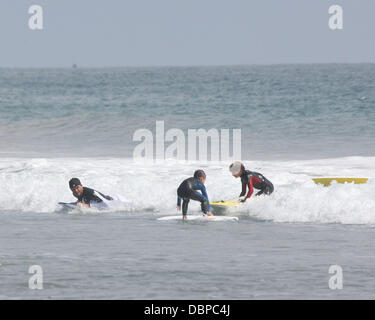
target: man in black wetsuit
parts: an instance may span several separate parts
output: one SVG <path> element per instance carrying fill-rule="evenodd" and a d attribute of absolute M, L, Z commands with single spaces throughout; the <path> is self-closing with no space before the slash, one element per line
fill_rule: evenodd
<path fill-rule="evenodd" d="M 194 172 L 194 176 L 183 181 L 180 185 L 177 190 L 177 206 L 178 210 L 181 210 L 181 200 L 183 200 L 182 205 L 182 209 L 183 219 L 186 220 L 188 206 L 190 199 L 201 202 L 201 209 L 204 214 L 211 215 L 210 211 L 210 207 L 207 193 L 204 185 L 206 178 L 206 173 L 202 170 L 198 170 Z M 197 192 L 198 189 L 201 193 Z"/>
<path fill-rule="evenodd" d="M 254 188 L 259 190 L 261 190 L 254 195 L 256 196 L 263 195 L 270 195 L 274 191 L 274 187 L 272 183 L 266 178 L 262 174 L 245 169 L 244 165 L 241 162 L 237 161 L 230 165 L 229 169 L 232 174 L 235 178 L 241 177 L 242 189 L 239 201 L 244 202 L 253 195 Z M 249 190 L 245 197 L 247 186 Z"/>
<path fill-rule="evenodd" d="M 85 187 L 83 187 L 79 179 L 77 178 L 72 178 L 69 182 L 69 186 L 74 196 L 79 200 L 76 202 L 78 206 L 85 207 L 90 207 L 90 202 L 92 202 L 99 203 L 104 201 L 101 199 L 112 200 L 113 200 L 113 198 L 109 196 L 107 196 L 99 192 L 89 188 Z"/>

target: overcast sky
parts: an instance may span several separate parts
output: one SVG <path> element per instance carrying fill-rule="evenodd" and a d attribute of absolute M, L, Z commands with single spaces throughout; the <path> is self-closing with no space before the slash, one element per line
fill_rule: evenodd
<path fill-rule="evenodd" d="M 222 65 L 245 64 L 343 62 L 375 62 L 375 0 L 132 0 L 0 0 L 0 67 L 71 67 L 73 63 L 83 67 L 185 65 Z M 344 29 L 332 31 L 328 26 L 328 7 L 335 4 L 341 5 L 344 12 Z M 28 11 L 32 4 L 41 5 L 44 11 L 44 28 L 41 32 L 29 30 L 28 22 L 30 15 Z"/>

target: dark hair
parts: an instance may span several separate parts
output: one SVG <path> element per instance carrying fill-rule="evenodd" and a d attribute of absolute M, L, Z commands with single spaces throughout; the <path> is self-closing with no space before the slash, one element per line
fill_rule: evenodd
<path fill-rule="evenodd" d="M 198 179 L 202 177 L 205 178 L 206 178 L 206 175 L 204 171 L 202 170 L 196 170 L 194 173 L 194 178 L 198 178 Z"/>

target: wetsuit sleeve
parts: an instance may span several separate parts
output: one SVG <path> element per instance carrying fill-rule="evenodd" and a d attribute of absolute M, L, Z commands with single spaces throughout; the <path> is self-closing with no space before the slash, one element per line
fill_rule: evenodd
<path fill-rule="evenodd" d="M 199 183 L 198 186 L 199 186 L 199 190 L 201 191 L 203 196 L 207 199 L 207 211 L 210 212 L 210 206 L 208 197 L 207 192 L 205 186 L 201 183 Z"/>
<path fill-rule="evenodd" d="M 96 195 L 95 194 L 97 191 L 94 190 L 86 187 L 84 187 L 84 191 L 82 197 L 82 202 L 88 204 L 92 201 L 99 203 L 103 201 L 102 199 L 101 199 Z M 98 192 L 101 196 L 103 196 L 102 194 Z"/>
<path fill-rule="evenodd" d="M 246 196 L 246 199 L 250 198 L 253 193 L 254 190 L 253 185 L 253 181 L 254 177 L 252 176 L 249 181 L 248 187 L 249 185 L 249 190 Z"/>
<path fill-rule="evenodd" d="M 114 199 L 110 196 L 105 195 L 97 191 L 101 196 L 107 200 L 112 200 Z"/>
<path fill-rule="evenodd" d="M 177 199 L 177 206 L 181 206 L 181 197 L 178 196 Z"/>
<path fill-rule="evenodd" d="M 241 193 L 239 197 L 241 197 L 245 195 L 246 193 L 246 185 L 247 187 L 246 183 L 242 183 L 242 189 Z"/>

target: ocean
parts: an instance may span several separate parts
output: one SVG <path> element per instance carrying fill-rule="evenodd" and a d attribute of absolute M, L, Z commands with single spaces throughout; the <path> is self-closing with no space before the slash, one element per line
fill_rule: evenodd
<path fill-rule="evenodd" d="M 146 67 L 90 69 L 0 69 L 0 299 L 374 299 L 375 249 L 373 238 L 375 220 L 375 64 L 312 64 L 308 65 L 286 65 L 199 67 Z M 206 188 L 211 201 L 237 199 L 242 184 L 229 173 L 230 160 L 150 159 L 135 161 L 134 150 L 141 143 L 133 138 L 138 129 L 147 129 L 155 136 L 157 121 L 164 121 L 165 131 L 178 128 L 187 138 L 190 129 L 241 129 L 241 159 L 247 169 L 263 173 L 276 186 L 272 196 L 253 198 L 229 214 L 238 216 L 239 222 L 175 221 L 158 221 L 159 216 L 176 215 L 176 188 L 197 169 L 204 169 L 207 175 Z M 66 211 L 59 207 L 58 201 L 75 201 L 67 184 L 71 177 L 79 177 L 83 184 L 109 195 L 121 195 L 130 201 L 103 211 L 95 209 Z M 333 184 L 329 187 L 315 184 L 311 179 L 321 177 L 368 177 L 367 184 Z M 30 266 L 39 265 L 43 271 L 43 289 L 30 290 Z M 341 269 L 341 286 L 332 287 L 332 265 Z M 200 204 L 191 201 L 188 214 L 200 214 Z M 165 149 L 172 142 L 163 141 Z"/>

